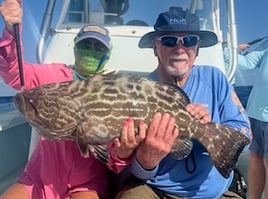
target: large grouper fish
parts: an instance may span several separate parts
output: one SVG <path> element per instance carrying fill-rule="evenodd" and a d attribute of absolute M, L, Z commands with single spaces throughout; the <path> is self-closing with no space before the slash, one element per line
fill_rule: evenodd
<path fill-rule="evenodd" d="M 107 75 L 95 75 L 94 77 L 84 80 L 79 80 L 43 85 L 28 91 L 21 92 L 15 95 L 14 102 L 19 111 L 24 115 L 31 125 L 35 127 L 38 133 L 48 139 L 55 140 L 74 140 L 78 143 L 81 153 L 85 155 L 89 153 L 89 148 L 96 145 L 97 152 L 103 150 L 100 146 L 104 146 L 115 138 L 120 136 L 123 122 L 131 116 L 135 122 L 135 127 L 138 127 L 138 121 L 143 120 L 148 125 L 155 112 L 169 113 L 176 118 L 176 125 L 179 130 L 179 135 L 170 154 L 177 159 L 183 158 L 189 154 L 192 148 L 192 138 L 201 143 L 207 150 L 213 163 L 222 176 L 227 178 L 237 162 L 239 155 L 247 144 L 249 144 L 249 139 L 237 130 L 217 123 L 202 124 L 189 113 L 186 109 L 189 99 L 182 89 L 169 84 L 152 81 L 137 75 L 115 74 L 109 74 Z"/>

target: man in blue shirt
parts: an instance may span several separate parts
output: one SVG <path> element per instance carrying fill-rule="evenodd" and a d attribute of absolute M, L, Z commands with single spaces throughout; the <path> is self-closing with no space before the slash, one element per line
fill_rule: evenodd
<path fill-rule="evenodd" d="M 158 67 L 148 77 L 153 80 L 173 83 L 184 90 L 190 99 L 191 103 L 206 105 L 211 117 L 212 121 L 216 122 L 239 129 L 246 136 L 250 137 L 250 128 L 248 119 L 246 113 L 236 95 L 233 91 L 225 76 L 218 68 L 204 65 L 200 66 L 194 64 L 199 48 L 211 46 L 217 43 L 217 37 L 213 32 L 207 31 L 200 31 L 199 19 L 196 15 L 177 7 L 171 7 L 168 11 L 160 14 L 154 26 L 155 30 L 144 35 L 139 42 L 139 47 L 144 48 L 153 48 L 154 52 L 158 59 Z M 147 131 L 145 140 L 136 150 L 134 160 L 129 168 L 130 171 L 135 178 L 131 177 L 122 190 L 116 197 L 118 199 L 128 199 L 141 198 L 145 199 L 162 198 L 202 198 L 206 199 L 225 198 L 242 198 L 234 193 L 228 192 L 228 188 L 233 180 L 233 172 L 228 178 L 224 178 L 217 170 L 213 164 L 205 148 L 198 141 L 193 141 L 193 148 L 189 156 L 180 160 L 173 159 L 169 154 L 175 140 L 179 133 L 174 126 L 174 120 L 169 114 L 159 114 L 155 115 Z"/>

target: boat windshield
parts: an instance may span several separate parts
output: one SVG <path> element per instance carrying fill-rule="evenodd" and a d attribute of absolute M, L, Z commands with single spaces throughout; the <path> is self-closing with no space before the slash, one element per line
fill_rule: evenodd
<path fill-rule="evenodd" d="M 62 15 L 58 22 L 57 28 L 64 28 L 60 26 L 65 26 L 69 24 L 75 25 L 87 23 L 92 24 L 115 25 L 124 25 L 147 26 L 153 26 L 156 19 L 159 13 L 166 11 L 169 7 L 174 6 L 178 6 L 187 9 L 196 14 L 200 17 L 201 29 L 214 30 L 212 21 L 213 5 L 212 7 L 213 0 L 164 0 L 159 0 L 90 0 L 67 0 L 63 2 L 62 11 Z"/>

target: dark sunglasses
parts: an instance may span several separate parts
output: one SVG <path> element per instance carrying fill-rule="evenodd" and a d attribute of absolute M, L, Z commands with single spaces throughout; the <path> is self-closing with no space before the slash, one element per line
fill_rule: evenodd
<path fill-rule="evenodd" d="M 79 41 L 76 45 L 77 48 L 87 50 L 91 50 L 89 49 L 95 50 L 99 52 L 107 53 L 109 49 L 102 43 L 100 41 L 94 40 L 84 39 L 86 40 L 83 40 Z"/>
<path fill-rule="evenodd" d="M 196 46 L 200 38 L 196 35 L 188 35 L 180 37 L 180 36 L 169 35 L 165 35 L 160 37 L 156 39 L 159 40 L 163 46 L 170 47 L 175 47 L 181 40 L 181 44 L 185 47 L 191 47 Z"/>

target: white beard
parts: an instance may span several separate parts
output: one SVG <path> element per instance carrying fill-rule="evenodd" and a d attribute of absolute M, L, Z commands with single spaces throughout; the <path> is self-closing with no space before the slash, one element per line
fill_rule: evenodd
<path fill-rule="evenodd" d="M 186 54 L 182 54 L 178 55 L 174 55 L 170 57 L 171 61 L 172 59 L 177 60 L 178 60 L 178 62 L 174 63 L 173 67 L 172 65 L 168 65 L 166 68 L 167 72 L 171 75 L 176 77 L 180 77 L 182 76 L 190 70 L 190 68 L 189 66 L 185 67 L 185 62 L 188 62 L 189 60 L 188 55 Z M 179 61 L 180 59 L 182 61 Z"/>
<path fill-rule="evenodd" d="M 187 73 L 189 70 L 190 69 L 189 66 L 187 67 L 183 70 L 176 70 L 178 69 L 171 66 L 167 66 L 166 70 L 167 70 L 168 73 L 172 76 L 176 77 L 180 77 Z"/>

